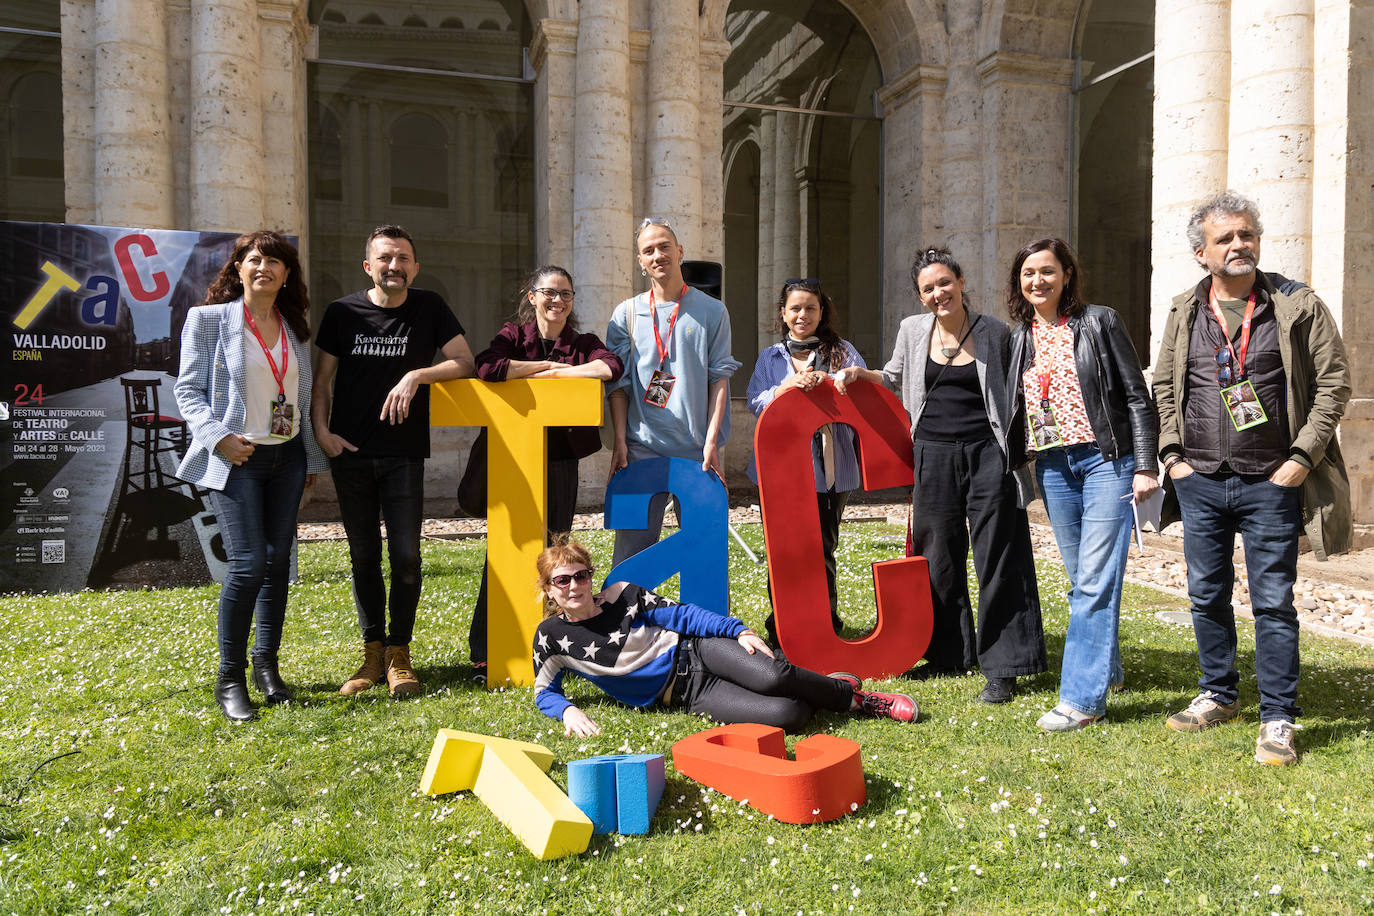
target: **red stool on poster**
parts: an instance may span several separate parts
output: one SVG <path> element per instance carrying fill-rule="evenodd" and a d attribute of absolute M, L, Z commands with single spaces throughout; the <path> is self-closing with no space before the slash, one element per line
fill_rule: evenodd
<path fill-rule="evenodd" d="M 188 446 L 189 436 L 186 422 L 180 417 L 161 414 L 159 400 L 160 378 L 121 378 L 126 405 L 126 441 L 123 466 L 124 473 L 121 497 L 130 490 L 139 491 L 166 488 L 169 480 L 175 480 L 162 469 L 160 455 L 171 452 L 175 458 L 184 455 Z M 135 470 L 130 466 L 133 448 L 142 450 L 141 469 Z"/>

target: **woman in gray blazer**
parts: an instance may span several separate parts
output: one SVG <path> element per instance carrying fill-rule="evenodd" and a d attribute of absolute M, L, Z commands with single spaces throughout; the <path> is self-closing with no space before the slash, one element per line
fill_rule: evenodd
<path fill-rule="evenodd" d="M 310 419 L 309 302 L 295 247 L 275 232 L 257 231 L 236 238 L 233 253 L 209 288 L 204 302 L 189 311 L 181 336 L 180 371 L 173 390 L 192 437 L 177 477 L 207 489 L 229 561 L 217 611 L 220 661 L 215 695 L 226 716 L 234 722 L 255 718 L 246 687 L 247 645 L 250 628 L 256 619 L 257 633 L 252 657 L 254 680 L 270 704 L 290 701 L 291 693 L 279 674 L 277 658 L 285 612 L 289 567 L 299 505 L 308 475 L 324 470 L 327 463 L 313 436 Z"/>
<path fill-rule="evenodd" d="M 963 272 L 947 249 L 928 248 L 915 255 L 911 274 L 916 293 L 929 312 L 905 318 L 900 325 L 893 355 L 881 372 L 853 367 L 842 370 L 835 381 L 840 392 L 855 378 L 885 384 L 899 394 L 911 418 L 914 465 L 912 536 L 915 552 L 928 560 L 935 625 L 925 664 L 914 671 L 916 678 L 963 673 L 977 664 L 987 681 L 978 699 L 1001 704 L 1013 698 L 1015 677 L 1045 672 L 1047 663 L 1026 509 L 1033 490 L 1023 464 L 1024 434 L 1012 430 L 1011 393 L 1007 384 L 1010 328 L 998 318 L 971 311 L 965 301 Z M 979 588 L 976 626 L 967 586 L 967 559 L 971 540 Z"/>

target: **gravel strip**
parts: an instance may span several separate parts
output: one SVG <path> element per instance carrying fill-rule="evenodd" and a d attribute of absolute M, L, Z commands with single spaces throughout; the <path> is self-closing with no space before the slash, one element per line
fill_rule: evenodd
<path fill-rule="evenodd" d="M 1339 637 L 1374 647 L 1374 592 L 1300 574 L 1295 584 L 1294 601 L 1302 628 L 1319 635 Z M 1147 535 L 1145 554 L 1133 546 L 1127 569 L 1127 581 L 1157 588 L 1187 600 L 1186 566 L 1182 553 L 1180 537 L 1165 535 Z M 425 519 L 421 533 L 426 538 L 453 539 L 485 536 L 486 519 Z M 908 508 L 906 503 L 851 505 L 846 513 L 846 522 L 883 521 L 905 524 Z M 308 523 L 299 525 L 298 534 L 303 542 L 343 539 L 344 535 L 341 523 Z M 1058 552 L 1049 525 L 1031 524 L 1034 551 L 1040 558 L 1058 560 Z M 1238 615 L 1252 618 L 1242 556 L 1237 552 L 1235 602 Z M 730 517 L 733 524 L 760 523 L 761 515 L 757 505 L 731 508 Z M 574 523 L 574 530 L 598 530 L 604 526 L 602 513 L 577 514 Z"/>

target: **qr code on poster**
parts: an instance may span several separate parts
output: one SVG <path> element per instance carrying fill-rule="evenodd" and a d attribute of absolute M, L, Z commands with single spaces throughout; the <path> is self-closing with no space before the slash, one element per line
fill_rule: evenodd
<path fill-rule="evenodd" d="M 65 563 L 65 540 L 43 540 L 41 543 L 41 562 L 45 564 Z"/>

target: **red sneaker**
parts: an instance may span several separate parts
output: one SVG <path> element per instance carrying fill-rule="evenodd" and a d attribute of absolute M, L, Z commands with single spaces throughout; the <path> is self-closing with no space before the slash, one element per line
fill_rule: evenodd
<path fill-rule="evenodd" d="M 855 695 L 859 702 L 861 709 L 868 714 L 877 717 L 884 717 L 903 722 L 915 722 L 919 716 L 919 707 L 916 701 L 908 695 L 893 693 L 855 691 Z"/>
<path fill-rule="evenodd" d="M 860 692 L 862 681 L 858 676 L 848 672 L 835 672 L 827 675 L 829 678 L 843 681 L 849 684 L 856 693 Z"/>

